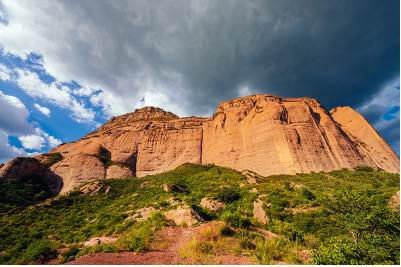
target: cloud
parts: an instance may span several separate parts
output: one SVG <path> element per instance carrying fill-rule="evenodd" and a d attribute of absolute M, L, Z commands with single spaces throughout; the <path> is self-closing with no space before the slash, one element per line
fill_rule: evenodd
<path fill-rule="evenodd" d="M 398 155 L 400 152 L 400 90 L 398 89 L 400 84 L 400 78 L 396 77 L 384 83 L 381 87 L 380 91 L 372 96 L 371 98 L 356 109 L 361 114 L 362 114 L 392 147 Z"/>
<path fill-rule="evenodd" d="M 23 136 L 19 137 L 20 142 L 21 140 L 22 145 L 25 149 L 34 150 L 40 150 L 44 145 L 45 140 L 43 137 L 36 135 L 29 135 L 27 136 Z"/>
<path fill-rule="evenodd" d="M 35 103 L 34 106 L 36 108 L 42 113 L 48 117 L 50 117 L 50 115 L 51 111 L 48 108 L 40 106 L 39 104 Z"/>
<path fill-rule="evenodd" d="M 98 127 L 100 125 L 94 121 L 95 113 L 91 108 L 86 108 L 84 103 L 81 102 L 71 95 L 71 89 L 56 82 L 47 83 L 41 80 L 39 76 L 36 72 L 26 69 L 17 68 L 11 69 L 8 68 L 3 65 L 0 65 L 0 71 L 3 70 L 9 76 L 7 81 L 15 83 L 22 90 L 31 97 L 50 103 L 62 108 L 70 110 L 72 112 L 71 116 L 76 122 L 91 124 Z M 35 103 L 35 107 L 44 114 L 49 117 L 50 113 L 50 110 Z M 77 90 L 79 95 L 86 90 Z"/>
<path fill-rule="evenodd" d="M 10 73 L 11 75 L 11 72 L 5 65 L 1 64 L 0 65 L 0 79 L 6 81 L 10 80 L 11 78 Z"/>
<path fill-rule="evenodd" d="M 42 56 L 43 69 L 60 83 L 75 81 L 82 87 L 64 91 L 55 84 L 40 87 L 41 95 L 35 89 L 35 75 L 24 70 L 19 74 L 23 80 L 18 84 L 35 97 L 51 100 L 56 104 L 69 103 L 67 108 L 74 109 L 72 116 L 79 121 L 91 121 L 95 113 L 86 107 L 82 116 L 77 112 L 85 107 L 80 98 L 71 101 L 72 96 L 88 97 L 93 105 L 102 109 L 105 116 L 114 116 L 129 112 L 142 105 L 141 100 L 145 96 L 145 104 L 158 106 L 183 116 L 188 115 L 211 116 L 219 103 L 249 93 L 267 93 L 287 97 L 298 97 L 307 96 L 316 98 L 328 109 L 339 106 L 359 107 L 368 101 L 382 89 L 383 82 L 399 74 L 399 1 L 352 1 L 348 0 L 262 1 L 197 0 L 143 1 L 32 1 L 2 0 L 7 24 L 0 24 L 0 45 L 4 53 L 27 59 L 32 53 Z M 9 74 L 0 72 L 7 79 Z"/>
<path fill-rule="evenodd" d="M 28 156 L 28 154 L 24 149 L 18 148 L 9 144 L 8 137 L 8 136 L 4 131 L 0 130 L 0 162 L 4 163 L 15 157 L 22 156 Z"/>
<path fill-rule="evenodd" d="M 7 95 L 0 91 L 0 130 L 7 133 L 11 135 L 17 135 L 33 133 L 34 129 L 32 125 L 28 124 L 27 119 L 29 115 L 29 112 L 23 103 L 17 98 L 13 96 Z M 9 115 L 12 114 L 12 116 Z"/>
<path fill-rule="evenodd" d="M 38 154 L 38 151 L 28 152 L 23 149 L 34 150 L 41 150 L 44 146 L 53 148 L 61 144 L 61 140 L 55 138 L 44 131 L 40 127 L 36 126 L 35 127 L 27 121 L 29 116 L 29 112 L 25 105 L 16 97 L 7 95 L 0 91 L 0 162 L 5 162 L 14 157 L 21 156 L 32 156 Z M 17 136 L 23 148 L 19 148 L 10 144 L 9 139 L 8 141 L 9 136 Z M 37 124 L 36 122 L 32 122 L 33 124 Z"/>
<path fill-rule="evenodd" d="M 40 150 L 47 144 L 51 147 L 53 148 L 57 146 L 62 143 L 61 140 L 57 139 L 45 132 L 39 128 L 35 128 L 36 134 L 33 135 L 21 136 L 17 138 L 21 141 L 22 146 L 26 149 L 33 150 Z"/>

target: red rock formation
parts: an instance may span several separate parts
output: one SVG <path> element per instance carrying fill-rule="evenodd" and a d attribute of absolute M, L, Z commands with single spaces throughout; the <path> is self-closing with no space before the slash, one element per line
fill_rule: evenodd
<path fill-rule="evenodd" d="M 379 134 L 366 120 L 366 119 L 354 110 L 348 106 L 346 107 L 338 107 L 331 110 L 330 113 L 333 118 L 341 127 L 345 131 L 352 141 L 354 145 L 363 156 L 374 162 L 372 166 L 376 166 L 389 172 L 398 173 L 400 172 L 400 161 L 397 155 L 394 151 Z"/>
<path fill-rule="evenodd" d="M 262 175 L 285 174 L 326 171 L 344 168 L 352 168 L 359 165 L 366 165 L 392 172 L 399 172 L 399 157 L 393 152 L 379 153 L 367 152 L 356 145 L 355 136 L 361 142 L 369 145 L 369 150 L 374 151 L 379 145 L 387 152 L 389 147 L 384 140 L 377 143 L 372 136 L 376 133 L 372 127 L 358 114 L 363 120 L 360 126 L 349 126 L 338 113 L 333 113 L 337 124 L 319 102 L 310 98 L 282 98 L 270 95 L 252 95 L 221 103 L 212 118 L 200 118 L 194 117 L 182 118 L 158 108 L 148 107 L 111 119 L 96 131 L 77 141 L 61 145 L 49 152 L 60 154 L 65 158 L 47 169 L 44 177 L 49 181 L 55 181 L 52 186 L 63 193 L 85 182 L 105 178 L 121 178 L 131 176 L 141 177 L 147 175 L 159 173 L 173 169 L 187 162 L 202 164 L 212 163 L 240 170 L 248 169 Z M 0 169 L 0 178 L 5 176 L 1 174 L 7 165 Z M 385 165 L 382 161 L 391 162 Z M 359 128 L 368 129 L 363 131 Z"/>

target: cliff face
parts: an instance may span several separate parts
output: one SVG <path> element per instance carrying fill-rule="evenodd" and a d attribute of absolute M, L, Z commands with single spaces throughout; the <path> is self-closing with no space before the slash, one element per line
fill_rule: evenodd
<path fill-rule="evenodd" d="M 220 104 L 214 119 L 204 127 L 204 135 L 202 163 L 214 163 L 218 165 L 227 166 L 238 170 L 249 169 L 262 175 L 281 174 L 291 174 L 309 172 L 329 171 L 334 169 L 349 168 L 359 165 L 365 165 L 374 166 L 374 162 L 360 154 L 346 134 L 336 124 L 325 109 L 315 100 L 310 98 L 288 99 L 267 95 L 258 95 L 233 100 Z"/>
<path fill-rule="evenodd" d="M 96 131 L 77 141 L 61 145 L 48 153 L 61 153 L 63 159 L 45 170 L 43 177 L 52 184 L 53 191 L 66 192 L 85 182 L 105 178 L 120 178 L 134 176 L 140 177 L 173 169 L 186 162 L 202 164 L 212 163 L 240 170 L 248 169 L 263 175 L 327 171 L 343 168 L 350 168 L 360 165 L 366 165 L 392 172 L 399 172 L 399 158 L 383 140 L 377 143 L 373 137 L 376 131 L 358 114 L 363 119 L 363 123 L 354 122 L 355 126 L 351 123 L 345 122 L 340 113 L 333 113 L 338 123 L 334 121 L 330 115 L 316 100 L 309 98 L 282 98 L 270 95 L 254 95 L 221 103 L 213 118 L 179 118 L 175 115 L 157 108 L 148 107 L 111 119 Z M 369 151 L 357 145 L 355 139 L 369 145 Z M 372 153 L 379 145 L 384 152 Z M 7 175 L 1 175 L 6 164 L 0 171 L 0 178 L 6 179 Z M 37 156 L 38 161 L 44 161 L 43 157 Z M 366 128 L 365 132 L 359 128 Z"/>
<path fill-rule="evenodd" d="M 339 107 L 331 110 L 330 113 L 333 118 L 348 135 L 359 152 L 367 158 L 371 159 L 377 167 L 378 167 L 389 172 L 398 173 L 400 172 L 400 161 L 397 155 L 393 150 L 371 125 L 367 122 L 365 118 L 348 106 L 346 107 Z"/>

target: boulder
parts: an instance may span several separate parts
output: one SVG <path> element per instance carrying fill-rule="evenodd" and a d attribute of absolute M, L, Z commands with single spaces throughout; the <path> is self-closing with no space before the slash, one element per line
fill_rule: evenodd
<path fill-rule="evenodd" d="M 172 220 L 174 221 L 176 225 L 181 225 L 185 223 L 188 226 L 192 226 L 193 224 L 199 222 L 197 221 L 206 222 L 196 213 L 197 212 L 192 209 L 186 206 L 180 206 L 176 209 L 172 210 L 170 210 L 165 213 L 164 214 L 167 219 Z"/>
<path fill-rule="evenodd" d="M 34 158 L 25 158 L 19 157 L 13 159 L 3 166 L 0 170 L 0 180 L 7 181 L 14 179 L 22 180 L 35 178 L 43 176 L 46 169 L 45 165 L 40 164 L 40 162 Z"/>
<path fill-rule="evenodd" d="M 260 222 L 264 224 L 265 224 L 269 223 L 269 219 L 263 207 L 264 202 L 258 199 L 257 201 L 254 201 L 254 208 L 253 212 L 254 214 L 254 218 L 255 218 Z"/>
<path fill-rule="evenodd" d="M 210 210 L 214 212 L 216 212 L 220 210 L 224 207 L 225 207 L 225 204 L 226 203 L 215 200 L 214 200 L 210 198 L 202 198 L 202 199 L 200 203 L 201 206 Z"/>

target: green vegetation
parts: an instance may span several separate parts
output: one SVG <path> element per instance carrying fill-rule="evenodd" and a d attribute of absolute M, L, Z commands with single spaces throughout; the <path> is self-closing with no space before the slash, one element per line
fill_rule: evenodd
<path fill-rule="evenodd" d="M 90 155 L 95 157 L 97 158 L 103 163 L 104 163 L 106 168 L 110 167 L 111 166 L 116 165 L 122 167 L 130 168 L 129 166 L 121 164 L 115 162 L 110 160 L 108 157 L 104 156 L 94 155 Z"/>
<path fill-rule="evenodd" d="M 184 164 L 176 169 L 165 173 L 140 178 L 110 179 L 97 181 L 104 186 L 98 195 L 84 195 L 77 189 L 69 194 L 56 197 L 60 200 L 50 205 L 36 205 L 5 218 L 0 218 L 0 251 L 7 251 L 0 258 L 0 264 L 32 263 L 54 257 L 56 250 L 62 247 L 69 247 L 61 256 L 63 262 L 70 261 L 88 253 L 126 250 L 139 252 L 150 250 L 156 231 L 172 224 L 161 213 L 185 204 L 192 208 L 205 219 L 224 221 L 218 228 L 205 231 L 201 240 L 192 240 L 182 252 L 183 263 L 216 263 L 211 258 L 231 250 L 240 255 L 245 253 L 261 264 L 274 264 L 281 262 L 296 264 L 399 264 L 399 213 L 388 208 L 387 202 L 399 189 L 399 175 L 371 170 L 341 170 L 324 173 L 289 175 L 277 175 L 258 179 L 259 184 L 248 184 L 246 177 L 234 170 L 211 165 Z M 0 183 L 0 201 L 3 213 L 13 207 L 35 204 L 41 198 L 35 198 L 42 188 L 19 182 Z M 253 219 L 253 202 L 258 199 L 266 203 L 263 207 L 270 221 L 266 226 Z M 116 243 L 83 248 L 80 243 L 96 236 L 110 236 L 118 238 Z M 210 211 L 200 206 L 201 199 L 207 197 L 224 201 L 226 206 L 216 213 Z M 145 208 L 156 210 L 148 218 L 138 222 L 132 218 L 144 216 Z M 313 251 L 311 260 L 301 256 L 304 250 Z M 165 184 L 182 189 L 165 192 L 163 188 Z M 6 202 L 15 198 L 12 204 Z M 30 198 L 27 202 L 22 196 Z"/>
<path fill-rule="evenodd" d="M 319 264 L 399 264 L 400 252 L 400 244 L 399 235 L 400 227 L 399 212 L 390 209 L 386 203 L 375 198 L 368 192 L 364 191 L 360 192 L 352 190 L 346 190 L 339 192 L 331 197 L 324 197 L 321 201 L 324 208 L 336 218 L 336 222 L 344 228 L 348 234 L 330 239 L 322 247 L 319 251 L 313 251 L 312 255 L 313 261 Z"/>
<path fill-rule="evenodd" d="M 63 160 L 63 156 L 59 153 L 47 153 L 42 155 L 45 156 L 47 158 L 46 161 L 41 162 L 41 164 L 42 164 L 49 168 L 50 167 L 60 161 Z"/>
<path fill-rule="evenodd" d="M 15 208 L 20 207 L 25 207 L 33 204 L 42 202 L 48 198 L 52 197 L 53 195 L 49 190 L 46 184 L 42 183 L 41 181 L 34 177 L 35 178 L 20 180 L 22 179 L 16 179 L 5 181 L 0 180 L 0 217 L 4 216 L 7 212 Z"/>

